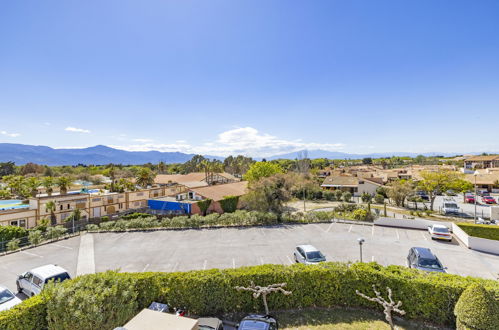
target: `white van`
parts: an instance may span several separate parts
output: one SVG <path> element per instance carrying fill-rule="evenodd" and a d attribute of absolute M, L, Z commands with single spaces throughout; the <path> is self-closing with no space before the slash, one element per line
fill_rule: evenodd
<path fill-rule="evenodd" d="M 61 282 L 71 278 L 67 271 L 63 268 L 59 266 L 50 264 L 33 269 L 18 276 L 18 278 L 16 281 L 17 289 L 19 293 L 23 293 L 29 297 L 33 296 L 40 293 L 44 286 L 46 284 L 50 281 Z"/>
<path fill-rule="evenodd" d="M 443 213 L 446 215 L 452 214 L 456 215 L 460 213 L 460 211 L 459 207 L 455 201 L 445 200 L 444 199 L 443 208 Z"/>

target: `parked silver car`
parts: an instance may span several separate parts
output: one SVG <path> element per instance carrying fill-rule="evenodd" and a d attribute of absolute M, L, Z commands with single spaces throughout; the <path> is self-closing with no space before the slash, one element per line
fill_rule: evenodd
<path fill-rule="evenodd" d="M 315 264 L 317 263 L 326 261 L 326 258 L 318 249 L 311 245 L 300 245 L 295 248 L 294 255 L 295 262 L 299 263 L 308 264 Z"/>
<path fill-rule="evenodd" d="M 44 286 L 50 281 L 61 282 L 71 278 L 67 271 L 63 268 L 59 266 L 50 264 L 32 269 L 32 270 L 19 275 L 16 281 L 17 289 L 19 293 L 23 293 L 29 297 L 33 296 L 40 293 Z"/>

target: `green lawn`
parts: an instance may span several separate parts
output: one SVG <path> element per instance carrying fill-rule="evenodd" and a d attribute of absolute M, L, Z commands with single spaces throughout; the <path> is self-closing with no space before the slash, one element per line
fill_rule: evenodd
<path fill-rule="evenodd" d="M 337 309 L 310 309 L 295 311 L 276 312 L 275 315 L 279 322 L 280 329 L 289 330 L 318 330 L 341 329 L 350 330 L 365 329 L 373 330 L 390 329 L 389 324 L 385 321 L 383 313 L 375 313 L 363 310 L 345 309 L 335 308 Z M 403 321 L 395 323 L 398 329 L 428 329 L 428 326 L 419 325 Z"/>

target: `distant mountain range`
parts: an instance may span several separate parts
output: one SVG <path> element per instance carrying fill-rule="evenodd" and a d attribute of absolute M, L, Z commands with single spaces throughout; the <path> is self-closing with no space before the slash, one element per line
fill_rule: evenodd
<path fill-rule="evenodd" d="M 371 158 L 382 158 L 395 156 L 400 157 L 415 157 L 419 155 L 427 156 L 443 156 L 448 157 L 455 156 L 457 153 L 440 153 L 436 152 L 424 153 L 397 152 L 381 153 L 359 154 L 354 154 L 339 152 L 334 152 L 318 149 L 320 150 L 307 150 L 308 158 L 314 159 L 317 158 L 340 159 L 361 159 L 370 157 Z M 304 153 L 304 149 L 303 151 L 296 151 L 296 152 L 277 155 L 267 158 L 267 160 L 282 159 L 296 159 L 300 153 Z"/>
<path fill-rule="evenodd" d="M 161 152 L 157 151 L 135 152 L 116 149 L 102 145 L 98 145 L 93 147 L 76 149 L 56 149 L 45 146 L 38 146 L 15 144 L 0 143 L 0 162 L 14 161 L 18 166 L 30 162 L 51 166 L 60 165 L 70 165 L 83 164 L 88 165 L 92 164 L 97 165 L 102 165 L 111 163 L 118 164 L 135 165 L 149 163 L 157 163 L 161 161 L 168 163 L 182 163 L 191 159 L 195 155 L 178 152 Z M 204 156 L 210 158 L 222 159 L 224 158 L 213 156 Z"/>
<path fill-rule="evenodd" d="M 122 150 L 100 145 L 88 148 L 72 149 L 56 149 L 45 146 L 38 146 L 18 144 L 0 143 L 0 162 L 14 161 L 17 165 L 21 165 L 31 162 L 50 166 L 61 165 L 74 165 L 79 164 L 92 165 L 102 165 L 112 163 L 118 164 L 135 165 L 149 163 L 157 163 L 161 161 L 168 163 L 182 163 L 191 159 L 195 155 L 178 152 L 170 152 L 148 151 L 143 152 Z M 407 156 L 416 157 L 419 153 L 398 152 L 388 153 L 354 154 L 321 150 L 307 150 L 308 158 L 351 159 L 360 159 L 368 157 L 375 158 L 397 156 Z M 294 152 L 265 158 L 268 160 L 279 159 L 297 159 L 299 152 Z M 448 156 L 452 156 L 456 154 L 452 153 L 422 153 L 426 156 L 433 156 L 437 155 Z M 206 158 L 223 160 L 223 157 L 205 155 Z"/>

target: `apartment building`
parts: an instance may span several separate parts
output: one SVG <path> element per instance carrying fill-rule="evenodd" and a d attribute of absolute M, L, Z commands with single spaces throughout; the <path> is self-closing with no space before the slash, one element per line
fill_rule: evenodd
<path fill-rule="evenodd" d="M 29 199 L 29 204 L 18 206 L 15 208 L 0 210 L 0 225 L 11 225 L 23 227 L 28 229 L 35 227 L 40 219 L 46 218 L 51 219 L 54 212 L 55 223 L 62 224 L 67 217 L 76 209 L 80 210 L 82 218 L 95 218 L 105 216 L 110 216 L 132 210 L 146 208 L 148 199 L 169 196 L 175 196 L 180 193 L 187 191 L 186 187 L 178 184 L 174 186 L 155 187 L 141 190 L 120 193 L 98 192 L 81 193 L 77 192 L 64 195 L 43 196 Z M 46 205 L 50 202 L 54 202 L 55 206 L 55 210 L 51 211 Z"/>

